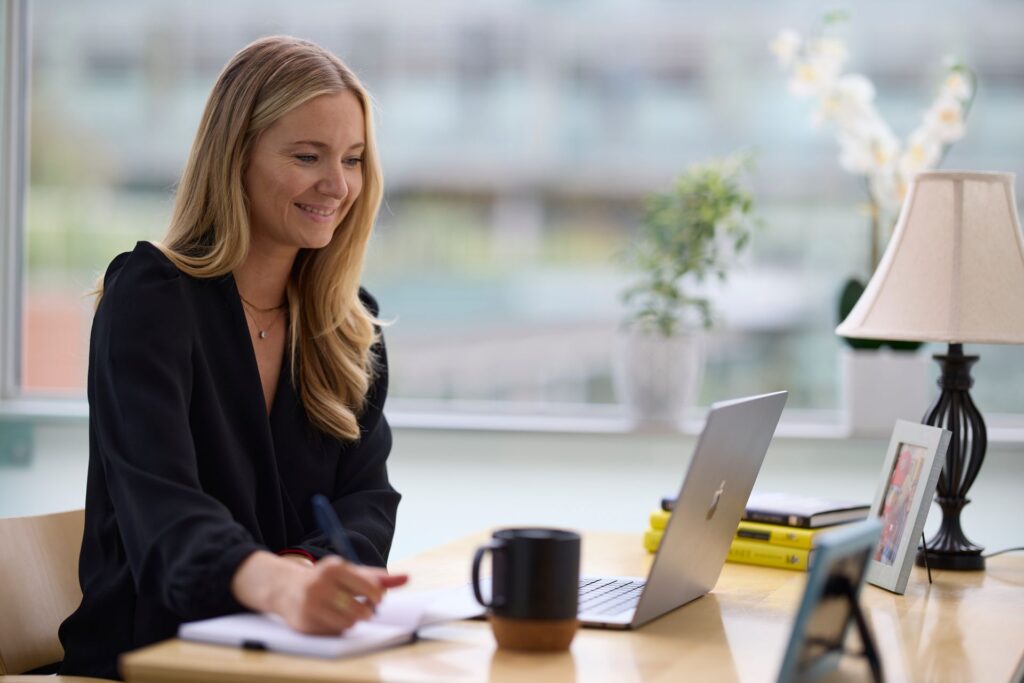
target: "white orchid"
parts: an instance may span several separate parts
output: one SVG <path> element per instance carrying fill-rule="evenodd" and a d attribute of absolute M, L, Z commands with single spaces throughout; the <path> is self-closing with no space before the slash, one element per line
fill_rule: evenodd
<path fill-rule="evenodd" d="M 897 139 L 883 122 L 877 120 L 874 127 L 868 127 L 851 134 L 847 132 L 840 132 L 837 137 L 840 147 L 840 164 L 843 169 L 856 175 L 872 176 L 890 173 L 896 160 L 900 153 L 900 145 Z"/>
<path fill-rule="evenodd" d="M 961 138 L 965 131 L 964 116 L 964 108 L 962 102 L 956 98 L 945 96 L 941 96 L 926 113 L 925 121 L 927 126 L 941 142 L 951 143 Z"/>
<path fill-rule="evenodd" d="M 825 62 L 803 61 L 796 64 L 789 85 L 790 92 L 797 97 L 804 98 L 811 96 L 815 96 L 827 91 L 829 87 L 838 74 L 833 65 Z"/>
<path fill-rule="evenodd" d="M 907 147 L 900 156 L 898 163 L 898 169 L 901 176 L 908 179 L 918 172 L 935 167 L 941 157 L 942 149 L 942 142 L 934 135 L 929 127 L 923 126 L 917 129 L 909 136 Z"/>
<path fill-rule="evenodd" d="M 947 74 L 931 107 L 926 111 L 923 122 L 902 144 L 882 118 L 875 105 L 875 88 L 869 79 L 859 73 L 843 74 L 849 51 L 844 42 L 836 38 L 819 36 L 806 39 L 792 29 L 785 29 L 772 41 L 771 48 L 779 63 L 790 74 L 789 89 L 797 97 L 813 99 L 817 104 L 810 117 L 815 126 L 828 125 L 834 128 L 839 148 L 839 163 L 843 169 L 864 179 L 872 205 L 872 216 L 882 215 L 890 223 L 898 211 L 913 175 L 918 172 L 935 168 L 950 145 L 964 135 L 966 115 L 974 94 L 974 77 L 971 71 L 959 63 L 949 62 Z M 827 17 L 826 24 L 835 21 Z"/>
<path fill-rule="evenodd" d="M 807 48 L 810 58 L 830 71 L 840 72 L 848 57 L 848 51 L 845 43 L 837 39 L 820 37 L 808 42 Z"/>
<path fill-rule="evenodd" d="M 783 29 L 771 43 L 770 48 L 775 55 L 780 64 L 789 67 L 793 62 L 795 57 L 801 46 L 801 38 L 798 32 L 792 29 Z"/>
<path fill-rule="evenodd" d="M 869 193 L 876 199 L 871 204 L 871 211 L 876 212 L 878 216 L 892 217 L 897 215 L 909 186 L 907 180 L 890 167 L 882 171 L 867 176 L 867 184 Z"/>
<path fill-rule="evenodd" d="M 973 88 L 970 80 L 961 68 L 954 64 L 947 76 L 942 86 L 942 93 L 947 96 L 963 101 L 969 100 L 973 94 Z"/>
<path fill-rule="evenodd" d="M 862 126 L 863 122 L 872 117 L 875 92 L 874 87 L 869 80 L 857 74 L 841 76 L 832 85 L 819 99 L 819 106 L 812 115 L 812 122 L 817 126 L 833 121 L 840 130 L 853 130 Z"/>

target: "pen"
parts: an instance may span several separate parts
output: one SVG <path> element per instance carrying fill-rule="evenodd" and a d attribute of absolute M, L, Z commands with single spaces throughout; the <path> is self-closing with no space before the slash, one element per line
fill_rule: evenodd
<path fill-rule="evenodd" d="M 340 556 L 352 563 L 358 565 L 362 564 L 349 540 L 347 532 L 327 498 L 321 494 L 315 494 L 312 499 L 314 516 L 319 527 L 326 535 Z"/>

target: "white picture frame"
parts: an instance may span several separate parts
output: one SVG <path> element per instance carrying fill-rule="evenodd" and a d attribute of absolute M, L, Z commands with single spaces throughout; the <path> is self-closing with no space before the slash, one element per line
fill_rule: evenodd
<path fill-rule="evenodd" d="M 898 419 L 891 436 L 869 518 L 877 518 L 883 527 L 877 546 L 869 559 L 866 582 L 901 595 L 905 592 L 924 526 L 949 444 L 951 431 L 941 428 Z"/>

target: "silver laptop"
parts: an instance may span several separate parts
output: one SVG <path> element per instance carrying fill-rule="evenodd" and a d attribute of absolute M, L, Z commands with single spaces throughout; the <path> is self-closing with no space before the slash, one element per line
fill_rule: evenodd
<path fill-rule="evenodd" d="M 717 403 L 712 406 L 678 495 L 674 509 L 647 578 L 583 576 L 580 581 L 579 619 L 584 626 L 625 629 L 636 628 L 709 592 L 716 583 L 789 393 L 781 392 Z"/>

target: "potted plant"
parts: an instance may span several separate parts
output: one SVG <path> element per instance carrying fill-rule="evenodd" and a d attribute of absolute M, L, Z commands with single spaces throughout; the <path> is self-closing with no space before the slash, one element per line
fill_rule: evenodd
<path fill-rule="evenodd" d="M 742 186 L 742 175 L 752 167 L 751 154 L 740 154 L 695 164 L 680 175 L 669 189 L 647 196 L 642 219 L 623 256 L 628 268 L 637 273 L 637 280 L 624 291 L 623 298 L 629 312 L 621 335 L 615 375 L 618 394 L 635 420 L 646 422 L 676 424 L 699 392 L 704 363 L 701 332 L 713 326 L 715 314 L 702 284 L 710 278 L 725 281 L 729 262 L 747 245 L 753 226 L 753 196 Z"/>

